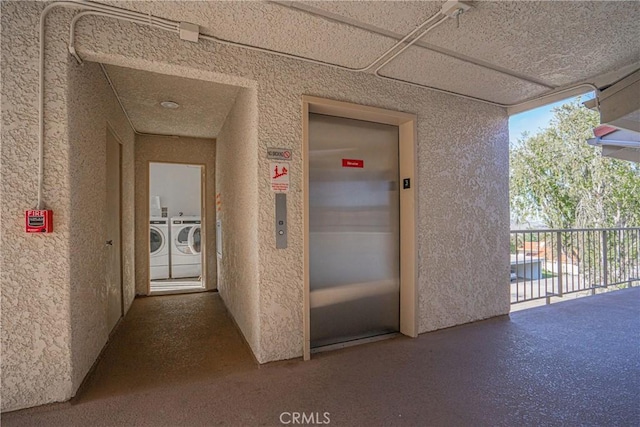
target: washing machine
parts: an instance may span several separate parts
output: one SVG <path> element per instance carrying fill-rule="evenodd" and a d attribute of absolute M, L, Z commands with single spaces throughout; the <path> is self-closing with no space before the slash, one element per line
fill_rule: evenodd
<path fill-rule="evenodd" d="M 150 280 L 168 279 L 170 276 L 170 247 L 169 222 L 167 217 L 150 217 Z"/>
<path fill-rule="evenodd" d="M 201 276 L 201 220 L 200 216 L 180 216 L 171 218 L 171 277 L 175 279 L 178 278 L 197 278 Z"/>

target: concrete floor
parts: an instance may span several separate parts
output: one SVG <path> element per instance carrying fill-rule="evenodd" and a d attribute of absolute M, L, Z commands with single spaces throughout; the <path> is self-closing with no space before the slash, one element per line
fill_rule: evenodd
<path fill-rule="evenodd" d="M 417 339 L 399 338 L 315 355 L 310 362 L 296 360 L 257 366 L 232 323 L 216 293 L 137 299 L 89 381 L 75 401 L 4 414 L 2 425 L 133 426 L 279 425 L 292 422 L 292 412 L 303 412 L 319 424 L 355 426 L 397 425 L 412 426 L 456 426 L 573 425 L 622 426 L 640 425 L 640 288 L 634 288 L 517 312 L 507 316 L 426 334 Z"/>

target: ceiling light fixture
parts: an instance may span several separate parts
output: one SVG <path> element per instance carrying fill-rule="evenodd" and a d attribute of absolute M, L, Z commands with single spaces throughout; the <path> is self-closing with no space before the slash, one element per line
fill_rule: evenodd
<path fill-rule="evenodd" d="M 160 102 L 160 104 L 163 108 L 171 109 L 175 109 L 179 108 L 180 105 L 177 103 L 173 101 L 164 101 Z"/>

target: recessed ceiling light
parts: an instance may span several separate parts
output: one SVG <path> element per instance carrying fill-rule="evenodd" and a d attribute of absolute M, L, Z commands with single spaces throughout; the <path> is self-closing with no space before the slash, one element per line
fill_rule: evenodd
<path fill-rule="evenodd" d="M 163 107 L 169 109 L 175 109 L 179 108 L 180 105 L 178 103 L 171 101 L 163 101 L 159 104 Z"/>

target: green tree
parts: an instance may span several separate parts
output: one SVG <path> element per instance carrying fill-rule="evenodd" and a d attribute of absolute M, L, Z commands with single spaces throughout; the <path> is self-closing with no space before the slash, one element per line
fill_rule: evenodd
<path fill-rule="evenodd" d="M 510 198 L 512 215 L 519 221 L 523 222 L 531 218 L 540 218 L 551 228 L 627 227 L 640 225 L 640 166 L 634 163 L 603 157 L 600 148 L 587 145 L 586 140 L 593 136 L 592 129 L 599 124 L 598 113 L 583 107 L 577 99 L 554 109 L 554 116 L 549 126 L 536 135 L 525 135 L 511 146 L 510 161 Z"/>

